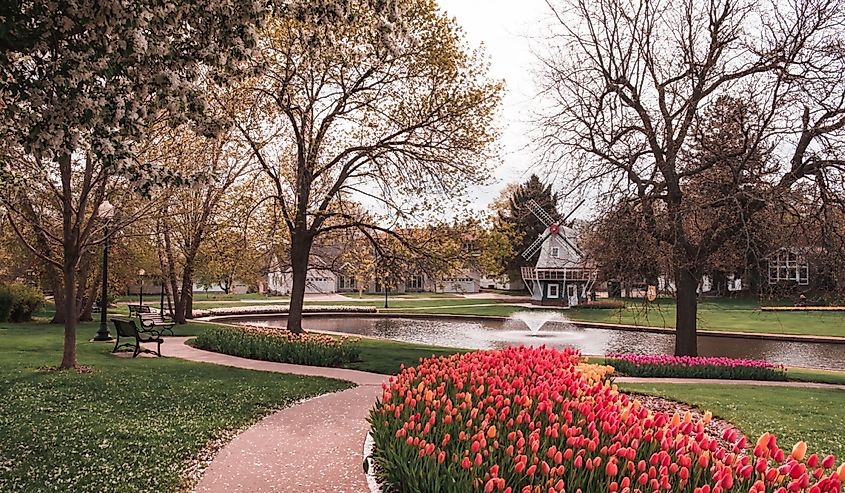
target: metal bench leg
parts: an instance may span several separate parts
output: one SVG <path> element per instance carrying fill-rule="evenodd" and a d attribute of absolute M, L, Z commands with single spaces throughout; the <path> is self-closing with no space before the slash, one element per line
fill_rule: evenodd
<path fill-rule="evenodd" d="M 120 336 L 118 332 L 116 339 L 115 345 L 112 351 L 112 353 L 116 353 L 119 346 L 120 340 Z"/>

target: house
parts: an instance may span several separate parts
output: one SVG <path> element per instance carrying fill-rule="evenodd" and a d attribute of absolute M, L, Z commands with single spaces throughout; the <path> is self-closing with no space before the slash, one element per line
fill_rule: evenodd
<path fill-rule="evenodd" d="M 810 272 L 809 263 L 807 257 L 796 249 L 782 248 L 766 257 L 767 267 L 767 278 L 768 284 L 773 285 L 783 283 L 801 286 L 808 286 L 810 283 Z"/>
<path fill-rule="evenodd" d="M 532 303 L 544 305 L 567 306 L 574 306 L 586 301 L 596 279 L 598 270 L 593 263 L 585 260 L 578 246 L 578 236 L 575 230 L 564 225 L 551 224 L 539 238 L 543 238 L 538 259 L 534 267 L 521 267 L 523 280 L 532 297 Z"/>
<path fill-rule="evenodd" d="M 517 280 L 513 280 L 506 274 L 496 277 L 482 276 L 480 280 L 480 287 L 483 289 L 493 289 L 509 291 L 523 291 L 525 288 L 525 284 L 521 279 Z"/>
<path fill-rule="evenodd" d="M 338 289 L 338 275 L 334 272 L 318 257 L 312 257 L 311 263 L 306 272 L 306 281 L 305 294 L 317 294 L 336 293 Z M 273 294 L 287 295 L 291 293 L 293 281 L 293 273 L 291 268 L 287 266 L 282 266 L 276 257 L 271 260 L 266 277 L 266 291 Z"/>

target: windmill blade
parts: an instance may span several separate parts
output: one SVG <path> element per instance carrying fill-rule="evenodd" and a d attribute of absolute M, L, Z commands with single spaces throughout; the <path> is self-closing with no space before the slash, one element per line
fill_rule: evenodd
<path fill-rule="evenodd" d="M 531 199 L 526 204 L 530 211 L 547 227 L 555 222 L 553 218 L 533 199 Z"/>
<path fill-rule="evenodd" d="M 568 240 L 564 234 L 560 234 L 559 237 L 578 255 L 582 257 L 583 257 L 583 254 L 573 243 Z"/>
<path fill-rule="evenodd" d="M 543 243 L 550 234 L 551 233 L 546 232 L 546 234 L 539 236 L 522 254 L 523 258 L 528 260 L 539 250 Z"/>
<path fill-rule="evenodd" d="M 560 224 L 566 224 L 567 220 L 576 212 L 585 201 L 585 199 L 582 199 L 570 212 L 569 214 L 560 221 Z"/>

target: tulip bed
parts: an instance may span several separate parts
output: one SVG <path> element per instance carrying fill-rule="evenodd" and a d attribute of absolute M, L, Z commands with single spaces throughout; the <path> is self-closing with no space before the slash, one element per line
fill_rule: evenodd
<path fill-rule="evenodd" d="M 339 367 L 359 359 L 358 339 L 317 334 L 294 334 L 288 331 L 256 326 L 244 326 L 242 327 L 214 327 L 197 336 L 191 343 L 194 347 L 210 351 L 259 360 L 317 366 Z"/>
<path fill-rule="evenodd" d="M 649 377 L 707 378 L 718 379 L 779 380 L 787 380 L 786 369 L 781 365 L 773 364 L 763 360 L 738 359 L 719 357 L 699 357 L 656 355 L 610 354 L 605 357 L 605 363 L 614 367 L 618 372 L 628 376 Z"/>
<path fill-rule="evenodd" d="M 212 308 L 208 309 L 197 309 L 193 310 L 193 317 L 199 317 L 236 315 L 275 314 L 281 315 L 289 313 L 289 306 L 276 304 L 274 305 L 234 306 Z M 361 313 L 376 313 L 377 309 L 372 306 L 363 306 L 343 305 L 333 306 L 313 305 L 303 306 L 303 313 L 346 313 L 350 312 Z"/>
<path fill-rule="evenodd" d="M 811 493 L 840 492 L 845 478 L 845 463 L 835 469 L 834 456 L 806 455 L 806 445 L 799 442 L 791 453 L 779 448 L 775 437 L 766 433 L 751 447 L 733 428 L 727 428 L 719 441 L 705 432 L 710 413 L 694 420 L 691 414 L 653 412 L 619 390 L 607 379 L 613 368 L 583 363 L 577 351 L 514 347 L 496 351 L 483 351 L 424 360 L 416 367 L 407 368 L 383 387 L 383 395 L 370 414 L 377 474 L 388 492 L 552 492 L 593 493 L 602 492 L 781 493 L 794 492 Z"/>

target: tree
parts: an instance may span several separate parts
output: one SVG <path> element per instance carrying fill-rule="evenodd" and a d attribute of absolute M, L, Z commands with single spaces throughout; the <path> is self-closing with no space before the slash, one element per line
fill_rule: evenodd
<path fill-rule="evenodd" d="M 0 140 L 16 146 L 24 158 L 0 163 L 0 192 L 10 211 L 7 216 L 19 233 L 26 216 L 20 203 L 10 199 L 11 192 L 37 188 L 52 196 L 60 211 L 60 229 L 49 229 L 38 224 L 26 223 L 61 247 L 54 255 L 47 256 L 35 245 L 30 244 L 32 251 L 61 272 L 63 300 L 77 299 L 77 270 L 86 250 L 103 240 L 101 223 L 97 221 L 95 211 L 105 196 L 111 176 L 130 176 L 139 186 L 156 181 L 151 169 L 134 162 L 134 146 L 148 124 L 166 114 L 178 122 L 190 121 L 206 134 L 215 131 L 215 122 L 204 118 L 204 95 L 199 89 L 199 83 L 210 78 L 221 82 L 236 74 L 241 62 L 251 54 L 255 43 L 253 26 L 265 17 L 265 6 L 258 2 L 118 2 L 83 0 L 76 2 L 5 2 L 0 10 Z M 61 368 L 76 367 L 76 316 L 64 316 L 65 334 Z M 56 308 L 70 312 L 69 302 Z"/>
<path fill-rule="evenodd" d="M 845 125 L 842 37 L 842 6 L 838 0 L 793 3 L 709 0 L 655 1 L 574 0 L 565 4 L 549 0 L 556 25 L 552 49 L 542 58 L 544 91 L 549 111 L 540 117 L 540 143 L 550 163 L 562 164 L 575 190 L 598 189 L 599 199 L 635 198 L 649 234 L 670 248 L 677 292 L 676 355 L 696 355 L 697 284 L 708 261 L 724 242 L 743 232 L 750 216 L 803 182 L 813 182 L 831 197 L 842 194 L 842 161 L 838 149 Z M 716 159 L 709 159 L 695 152 L 695 133 L 707 110 L 726 94 L 762 110 L 743 126 L 741 138 L 708 150 Z M 746 173 L 760 152 L 767 152 L 776 162 L 777 174 L 771 180 L 765 196 L 734 186 L 713 196 L 695 190 L 717 161 L 737 157 Z M 714 208 L 734 211 L 732 219 L 718 214 L 702 228 L 692 227 L 701 214 L 714 214 Z"/>
<path fill-rule="evenodd" d="M 353 228 L 375 243 L 386 235 L 399 237 L 390 225 L 421 210 L 438 209 L 449 197 L 460 197 L 468 183 L 478 183 L 486 178 L 486 164 L 493 138 L 491 123 L 502 85 L 485 80 L 486 68 L 476 54 L 466 51 L 455 23 L 437 11 L 435 3 L 425 0 L 396 1 L 395 9 L 382 17 L 368 11 L 354 11 L 344 18 L 317 26 L 307 19 L 275 19 L 269 22 L 262 43 L 266 72 L 243 88 L 252 100 L 253 114 L 234 119 L 260 165 L 274 185 L 274 195 L 290 239 L 290 262 L 293 276 L 288 328 L 295 333 L 302 330 L 302 305 L 311 248 L 319 236 L 335 230 Z M 378 215 L 361 215 L 358 208 L 345 208 L 344 195 L 364 196 L 385 213 Z"/>
<path fill-rule="evenodd" d="M 506 228 L 515 232 L 512 236 L 516 241 L 512 248 L 514 254 L 507 263 L 506 269 L 509 277 L 513 279 L 521 279 L 521 266 L 532 266 L 536 261 L 536 255 L 529 259 L 525 259 L 521 254 L 548 228 L 531 210 L 528 206 L 528 202 L 533 200 L 554 218 L 560 216 L 557 208 L 559 197 L 552 190 L 551 184 L 544 184 L 536 174 L 532 174 L 527 181 L 517 186 L 512 191 L 507 198 L 507 208 L 501 213 L 499 218 Z"/>
<path fill-rule="evenodd" d="M 214 235 L 221 226 L 220 216 L 227 205 L 230 191 L 249 170 L 252 163 L 249 153 L 232 136 L 233 130 L 224 131 L 213 139 L 203 138 L 184 128 L 179 128 L 170 131 L 155 142 L 159 142 L 153 152 L 161 155 L 154 158 L 184 175 L 197 174 L 201 177 L 190 187 L 162 190 L 159 211 L 155 230 L 163 256 L 163 273 L 174 299 L 174 321 L 185 324 L 187 319 L 192 317 L 192 301 L 197 259 L 210 234 Z"/>

